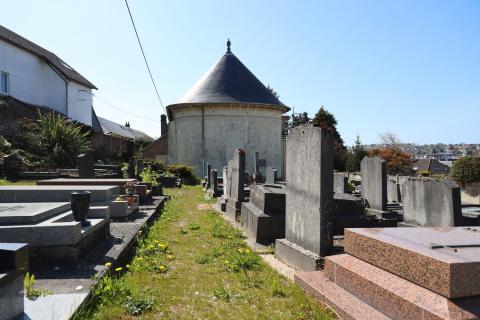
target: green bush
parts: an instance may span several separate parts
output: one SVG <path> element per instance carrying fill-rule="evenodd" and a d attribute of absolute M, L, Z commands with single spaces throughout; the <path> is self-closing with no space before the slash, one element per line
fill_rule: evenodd
<path fill-rule="evenodd" d="M 470 182 L 480 182 L 480 156 L 467 156 L 459 159 L 454 162 L 452 167 L 450 170 L 450 177 L 455 181 L 462 184 Z"/>
<path fill-rule="evenodd" d="M 59 115 L 52 112 L 45 114 L 41 114 L 39 111 L 39 122 L 42 139 L 42 143 L 46 148 L 51 161 L 60 166 L 74 166 L 76 162 L 76 156 L 89 150 L 90 146 L 89 132 L 84 132 L 81 125 L 67 121 Z"/>
<path fill-rule="evenodd" d="M 195 176 L 193 167 L 186 164 L 176 163 L 174 164 L 170 164 L 165 167 L 165 171 L 170 173 L 174 175 L 182 180 L 182 183 L 189 185 L 195 185 L 199 183 L 199 179 Z"/>
<path fill-rule="evenodd" d="M 421 170 L 420 172 L 419 170 L 419 175 L 424 176 L 422 177 L 426 177 L 430 176 L 430 172 L 427 170 Z"/>

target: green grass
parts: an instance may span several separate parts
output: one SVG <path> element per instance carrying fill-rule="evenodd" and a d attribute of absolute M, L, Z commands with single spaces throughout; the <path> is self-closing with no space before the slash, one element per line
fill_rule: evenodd
<path fill-rule="evenodd" d="M 15 185 L 36 185 L 36 182 L 34 181 L 11 181 L 4 179 L 0 179 L 0 186 Z"/>
<path fill-rule="evenodd" d="M 120 271 L 111 270 L 109 276 L 102 279 L 97 287 L 90 302 L 73 319 L 274 319 L 334 319 L 334 314 L 312 298 L 307 296 L 299 287 L 284 278 L 263 262 L 260 257 L 244 244 L 241 232 L 233 228 L 217 213 L 212 210 L 197 210 L 197 204 L 206 204 L 200 187 L 185 186 L 181 189 L 166 190 L 173 198 L 166 204 L 162 215 L 140 241 L 136 254 L 131 262 Z"/>

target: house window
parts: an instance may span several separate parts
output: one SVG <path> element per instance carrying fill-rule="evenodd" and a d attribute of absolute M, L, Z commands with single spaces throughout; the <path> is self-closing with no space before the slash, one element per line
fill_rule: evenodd
<path fill-rule="evenodd" d="M 8 94 L 9 92 L 9 74 L 5 72 L 2 71 L 0 74 L 0 93 Z"/>

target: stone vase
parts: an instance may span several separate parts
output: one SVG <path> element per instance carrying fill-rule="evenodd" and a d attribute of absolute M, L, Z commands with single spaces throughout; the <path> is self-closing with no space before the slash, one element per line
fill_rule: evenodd
<path fill-rule="evenodd" d="M 71 193 L 71 207 L 75 221 L 78 221 L 82 223 L 82 226 L 90 225 L 88 221 L 86 221 L 86 217 L 87 217 L 90 205 L 90 201 L 91 191 L 77 191 Z"/>

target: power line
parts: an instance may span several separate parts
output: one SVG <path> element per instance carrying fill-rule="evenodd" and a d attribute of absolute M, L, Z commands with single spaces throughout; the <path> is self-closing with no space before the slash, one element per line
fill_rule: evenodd
<path fill-rule="evenodd" d="M 118 107 L 107 101 L 103 99 L 92 93 L 92 96 L 113 108 L 117 110 L 132 116 L 145 120 L 152 121 L 158 123 L 160 123 L 160 121 L 152 119 L 139 115 L 135 114 Z"/>
<path fill-rule="evenodd" d="M 166 111 L 160 96 L 156 85 L 153 77 L 145 54 L 141 42 L 139 35 L 137 31 L 131 11 L 127 0 L 125 0 L 125 2 L 135 33 L 145 62 L 149 75 L 153 85 L 158 99 L 166 115 Z"/>

